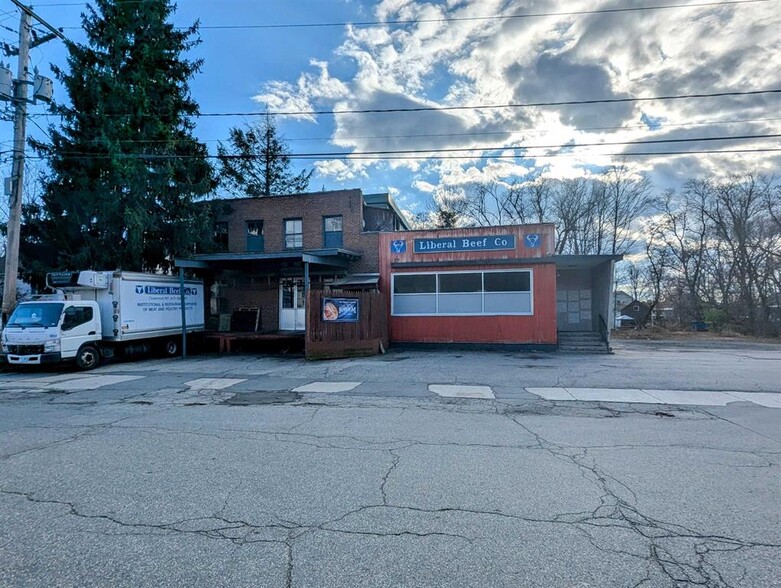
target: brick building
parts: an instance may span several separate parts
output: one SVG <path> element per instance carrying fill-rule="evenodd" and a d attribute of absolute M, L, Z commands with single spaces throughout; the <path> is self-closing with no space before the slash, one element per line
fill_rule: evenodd
<path fill-rule="evenodd" d="M 240 309 L 260 309 L 260 319 L 257 329 L 263 331 L 302 331 L 305 327 L 305 292 L 311 285 L 330 284 L 350 276 L 359 276 L 354 280 L 376 285 L 378 276 L 378 237 L 380 232 L 405 230 L 410 227 L 388 193 L 365 195 L 357 189 L 260 198 L 227 199 L 227 212 L 216 220 L 214 237 L 221 252 L 195 256 L 191 259 L 175 261 L 178 266 L 196 269 L 210 285 L 210 310 L 212 315 L 230 315 Z"/>

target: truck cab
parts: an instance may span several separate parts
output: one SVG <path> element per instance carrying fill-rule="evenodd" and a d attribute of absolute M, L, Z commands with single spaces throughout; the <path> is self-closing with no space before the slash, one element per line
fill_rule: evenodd
<path fill-rule="evenodd" d="M 75 361 L 80 369 L 90 369 L 100 362 L 100 353 L 97 344 L 101 339 L 101 319 L 97 301 L 56 300 L 42 299 L 20 303 L 11 316 L 3 331 L 0 343 L 0 359 L 4 358 L 9 364 L 22 365 L 36 365 L 66 361 Z"/>

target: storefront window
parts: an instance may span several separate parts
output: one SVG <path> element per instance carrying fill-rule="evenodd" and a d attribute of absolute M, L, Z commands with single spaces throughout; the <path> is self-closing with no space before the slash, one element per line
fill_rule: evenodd
<path fill-rule="evenodd" d="M 436 314 L 436 291 L 437 287 L 436 280 L 436 274 L 408 274 L 394 276 L 393 285 L 393 303 L 396 314 L 416 315 L 421 314 Z"/>
<path fill-rule="evenodd" d="M 423 274 L 393 274 L 393 315 L 532 315 L 531 270 L 513 270 L 511 271 L 495 271 L 447 272 Z"/>

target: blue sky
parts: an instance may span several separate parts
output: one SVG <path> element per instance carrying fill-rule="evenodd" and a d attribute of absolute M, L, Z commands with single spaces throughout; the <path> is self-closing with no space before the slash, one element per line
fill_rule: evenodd
<path fill-rule="evenodd" d="M 439 2 L 327 0 L 181 0 L 174 22 L 184 26 L 200 19 L 202 42 L 193 55 L 205 59 L 202 73 L 192 81 L 192 92 L 204 113 L 269 110 L 280 111 L 457 106 L 632 97 L 781 88 L 781 4 L 779 0 L 697 7 L 707 0 L 670 0 L 681 8 L 649 11 L 556 15 L 550 13 L 659 5 L 657 1 L 579 0 L 449 0 Z M 470 148 L 471 159 L 405 158 L 389 161 L 318 159 L 311 189 L 357 187 L 367 192 L 391 191 L 403 207 L 415 212 L 446 188 L 461 188 L 477 180 L 529 179 L 541 173 L 554 177 L 587 176 L 616 160 L 607 155 L 632 148 L 624 146 L 577 148 L 552 158 L 560 149 L 535 149 L 522 154 L 507 147 L 780 133 L 781 94 L 759 96 L 548 108 L 515 108 L 362 115 L 351 114 L 283 117 L 277 121 L 293 152 L 342 152 L 414 149 Z M 781 156 L 770 153 L 639 157 L 627 160 L 635 171 L 649 174 L 659 189 L 679 186 L 692 176 L 714 176 L 750 169 L 777 173 Z M 84 4 L 71 0 L 42 0 L 33 6 L 40 15 L 75 40 L 83 39 L 79 26 Z M 229 129 L 251 118 L 200 118 L 196 133 L 214 151 Z M 412 20 L 416 24 L 265 29 L 208 29 L 215 26 L 382 21 Z M 642 150 L 778 147 L 778 140 L 655 145 Z M 65 64 L 63 44 L 54 40 L 32 52 L 32 62 L 47 76 L 50 63 Z M 0 40 L 15 44 L 18 12 L 9 0 L 0 1 Z M 0 141 L 5 146 L 12 135 L 11 123 L 0 122 Z M 546 14 L 531 18 L 505 18 L 528 13 Z M 501 15 L 495 20 L 459 20 Z M 31 124 L 31 135 L 41 133 Z"/>

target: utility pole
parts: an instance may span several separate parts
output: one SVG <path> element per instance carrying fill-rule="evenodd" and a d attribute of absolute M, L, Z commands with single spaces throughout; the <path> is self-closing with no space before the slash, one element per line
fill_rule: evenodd
<path fill-rule="evenodd" d="M 11 193 L 9 199 L 9 214 L 7 228 L 5 267 L 2 313 L 5 320 L 12 311 L 16 304 L 17 280 L 19 257 L 24 171 L 28 85 L 26 81 L 28 80 L 31 16 L 27 11 L 21 10 L 19 34 L 17 81 L 14 88 L 15 115 L 14 120 L 14 140 L 11 182 Z"/>
<path fill-rule="evenodd" d="M 14 139 L 12 171 L 9 201 L 9 215 L 7 227 L 6 253 L 2 308 L 2 316 L 5 320 L 13 310 L 16 304 L 17 279 L 19 264 L 19 253 L 22 209 L 25 153 L 27 104 L 35 100 L 28 100 L 28 87 L 34 83 L 29 80 L 29 50 L 56 37 L 66 40 L 64 35 L 38 16 L 28 7 L 24 5 L 18 0 L 11 0 L 20 10 L 20 15 L 17 77 L 15 81 L 12 100 L 15 108 L 14 123 Z M 48 35 L 37 37 L 31 42 L 33 17 L 50 31 Z M 47 99 L 45 90 L 40 94 L 36 88 L 34 92 L 35 98 Z M 48 100 L 52 99 L 49 91 Z"/>

